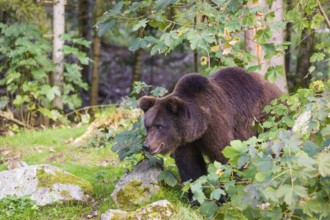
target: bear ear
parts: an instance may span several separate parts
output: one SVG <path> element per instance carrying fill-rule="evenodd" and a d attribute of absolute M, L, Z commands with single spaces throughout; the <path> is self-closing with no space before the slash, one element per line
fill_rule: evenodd
<path fill-rule="evenodd" d="M 138 107 L 144 111 L 145 112 L 149 110 L 155 103 L 156 99 L 155 97 L 147 96 L 143 96 L 143 97 L 139 99 L 139 102 Z"/>
<path fill-rule="evenodd" d="M 167 101 L 166 106 L 168 110 L 169 111 L 175 115 L 179 115 L 180 113 L 184 113 L 186 109 L 185 106 L 186 106 L 183 100 L 177 97 L 171 96 L 173 97 L 169 97 L 169 99 Z"/>

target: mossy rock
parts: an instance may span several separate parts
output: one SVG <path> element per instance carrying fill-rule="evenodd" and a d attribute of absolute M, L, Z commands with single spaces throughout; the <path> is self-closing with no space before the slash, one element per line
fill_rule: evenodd
<path fill-rule="evenodd" d="M 59 168 L 45 164 L 42 165 L 37 165 L 24 167 L 0 172 L 0 194 L 0 199 L 10 195 L 21 196 L 28 196 L 40 206 L 54 203 L 60 201 L 74 201 L 89 202 L 92 194 L 92 187 L 90 183 L 82 179 Z"/>
<path fill-rule="evenodd" d="M 116 197 L 118 204 L 119 208 L 121 208 L 126 210 L 130 210 L 135 208 L 142 203 L 149 199 L 150 199 L 150 188 L 145 186 L 144 186 L 142 182 L 138 180 L 131 180 L 133 181 L 127 183 L 124 188 L 120 189 L 117 193 Z"/>
<path fill-rule="evenodd" d="M 166 200 L 161 200 L 150 204 L 145 207 L 129 213 L 127 216 L 127 220 L 137 220 L 135 219 L 142 220 L 155 220 L 155 219 L 159 220 L 172 219 L 171 217 L 177 212 L 177 210 L 173 204 Z"/>
<path fill-rule="evenodd" d="M 101 215 L 101 220 L 165 220 L 174 219 L 174 216 L 178 213 L 177 209 L 173 204 L 166 200 L 161 200 L 150 204 L 142 208 L 132 211 L 129 212 L 116 209 L 111 209 L 109 210 L 105 213 Z"/>
<path fill-rule="evenodd" d="M 162 170 L 161 168 L 149 166 L 148 161 L 143 161 L 136 167 L 130 172 L 124 175 L 119 181 L 111 195 L 113 200 L 119 208 L 126 210 L 133 210 L 143 203 L 147 203 L 155 193 L 159 191 L 158 180 L 158 176 Z"/>
<path fill-rule="evenodd" d="M 116 209 L 111 209 L 109 210 L 105 213 L 101 215 L 101 220 L 126 220 L 127 218 L 128 211 L 124 211 Z"/>
<path fill-rule="evenodd" d="M 54 184 L 68 184 L 75 185 L 81 187 L 85 194 L 92 194 L 92 187 L 90 183 L 74 175 L 59 169 L 60 170 L 48 170 L 48 172 L 45 172 L 45 167 L 41 166 L 37 171 L 38 184 L 38 188 L 50 188 L 54 186 Z"/>

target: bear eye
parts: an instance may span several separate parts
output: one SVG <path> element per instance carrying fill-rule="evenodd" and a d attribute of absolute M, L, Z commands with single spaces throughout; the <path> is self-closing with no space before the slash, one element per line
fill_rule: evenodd
<path fill-rule="evenodd" d="M 163 126 L 159 124 L 157 124 L 155 125 L 156 129 L 160 130 Z"/>

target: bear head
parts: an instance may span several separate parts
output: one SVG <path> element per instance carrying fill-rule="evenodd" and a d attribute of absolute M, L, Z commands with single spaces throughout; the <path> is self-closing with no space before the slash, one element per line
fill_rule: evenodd
<path fill-rule="evenodd" d="M 158 98 L 147 96 L 142 97 L 139 101 L 139 106 L 144 112 L 144 124 L 147 131 L 147 136 L 143 148 L 148 151 L 151 155 L 172 153 L 178 147 L 195 140 L 203 134 L 206 130 L 207 125 L 199 116 L 198 119 L 192 119 L 192 115 L 194 112 L 190 105 L 177 96 L 170 95 L 162 98 Z"/>

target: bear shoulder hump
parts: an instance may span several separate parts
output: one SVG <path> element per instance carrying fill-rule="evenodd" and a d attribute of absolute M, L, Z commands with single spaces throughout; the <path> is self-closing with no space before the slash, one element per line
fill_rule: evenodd
<path fill-rule="evenodd" d="M 208 78 L 199 74 L 194 73 L 190 73 L 182 77 L 177 83 L 174 90 L 177 94 L 191 96 L 195 94 L 200 93 L 207 90 L 211 85 Z"/>

